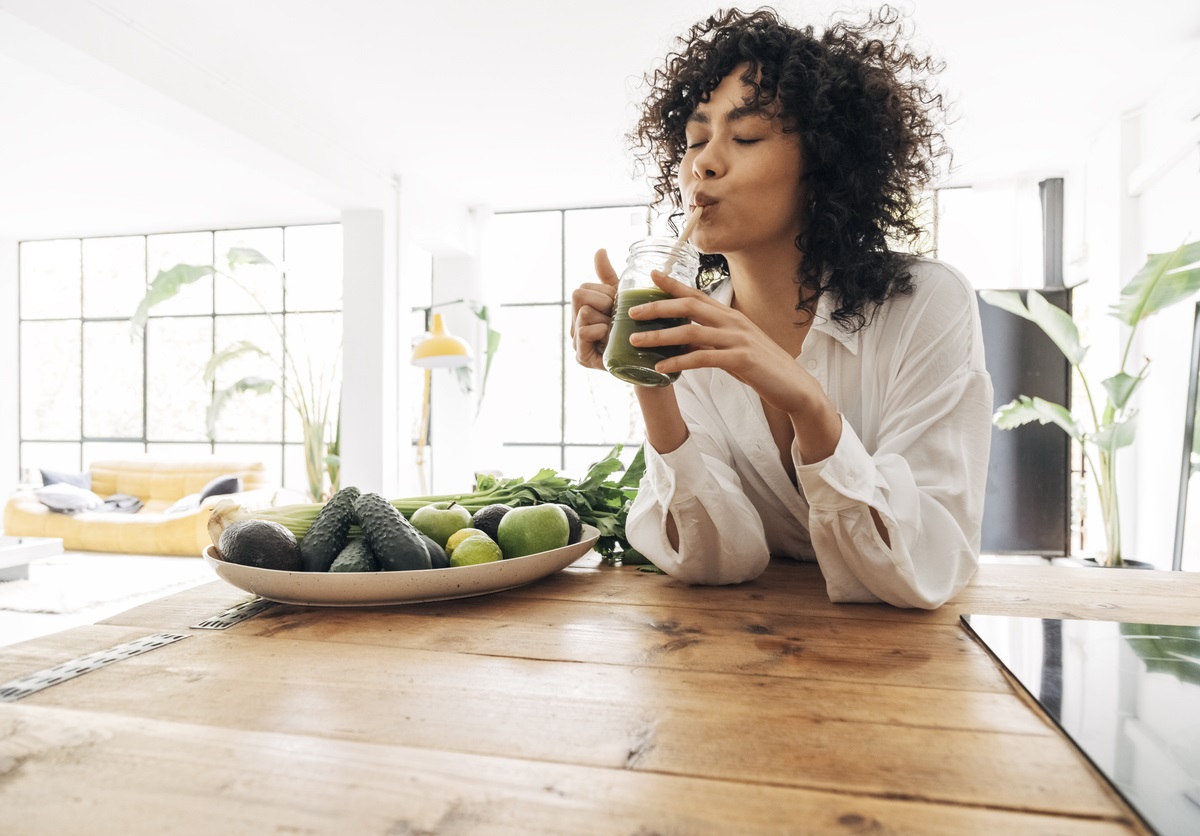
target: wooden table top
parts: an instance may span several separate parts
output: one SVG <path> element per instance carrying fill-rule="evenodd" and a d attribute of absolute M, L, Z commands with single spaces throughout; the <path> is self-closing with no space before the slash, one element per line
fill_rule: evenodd
<path fill-rule="evenodd" d="M 545 833 L 585 834 L 902 833 L 1145 834 L 1137 818 L 1041 711 L 1019 691 L 958 622 L 962 612 L 1200 625 L 1200 574 L 987 564 L 957 600 L 934 612 L 829 603 L 818 568 L 779 559 L 755 582 L 724 588 L 690 587 L 661 575 L 601 565 L 593 554 L 560 573 L 520 589 L 457 601 L 362 609 L 273 606 L 226 630 L 196 629 L 192 626 L 252 597 L 220 580 L 160 599 L 99 623 L 0 649 L 0 683 L 150 635 L 171 631 L 187 638 L 0 705 L 0 833 Z"/>

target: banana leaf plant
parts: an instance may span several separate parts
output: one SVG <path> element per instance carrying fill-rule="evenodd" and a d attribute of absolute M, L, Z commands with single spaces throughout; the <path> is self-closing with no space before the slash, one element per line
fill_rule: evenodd
<path fill-rule="evenodd" d="M 208 276 L 221 277 L 237 286 L 253 300 L 274 328 L 282 348 L 282 362 L 276 364 L 269 353 L 250 341 L 240 341 L 219 349 L 210 357 L 203 375 L 204 382 L 213 392 L 206 413 L 206 431 L 210 440 L 215 439 L 216 425 L 222 411 L 231 400 L 245 394 L 262 395 L 279 388 L 288 404 L 295 410 L 301 422 L 309 494 L 312 502 L 322 502 L 338 490 L 340 478 L 340 388 L 337 383 L 337 370 L 340 364 L 340 345 L 328 371 L 315 376 L 308 363 L 305 376 L 288 349 L 278 322 L 252 290 L 237 278 L 236 269 L 241 265 L 275 265 L 255 249 L 234 247 L 226 255 L 228 270 L 221 270 L 213 265 L 178 264 L 166 270 L 161 270 L 149 285 L 130 322 L 135 337 L 142 338 L 152 308 L 176 296 L 188 285 Z M 273 364 L 271 376 L 253 375 L 245 376 L 222 388 L 216 388 L 217 373 L 225 364 L 248 355 Z"/>
<path fill-rule="evenodd" d="M 1080 342 L 1079 328 L 1071 316 L 1034 291 L 1028 291 L 1026 303 L 1016 291 L 981 291 L 980 296 L 986 302 L 1036 323 L 1070 362 L 1084 392 L 1087 408 L 1083 415 L 1073 414 L 1069 406 L 1023 395 L 998 409 L 992 420 L 999 429 L 1012 429 L 1033 422 L 1056 424 L 1081 446 L 1087 467 L 1095 482 L 1106 539 L 1105 553 L 1096 560 L 1104 566 L 1123 566 L 1116 470 L 1116 451 L 1134 444 L 1138 412 L 1132 405 L 1132 397 L 1148 373 L 1150 360 L 1144 357 L 1139 368 L 1130 369 L 1130 353 L 1139 324 L 1153 314 L 1186 299 L 1200 290 L 1200 241 L 1186 244 L 1169 253 L 1151 254 L 1143 266 L 1121 290 L 1119 301 L 1109 312 L 1129 328 L 1117 371 L 1102 381 L 1103 401 L 1091 384 L 1081 364 L 1089 348 Z"/>

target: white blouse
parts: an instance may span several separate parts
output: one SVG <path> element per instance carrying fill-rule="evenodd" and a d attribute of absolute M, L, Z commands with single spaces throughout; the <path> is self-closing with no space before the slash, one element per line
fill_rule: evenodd
<path fill-rule="evenodd" d="M 805 463 L 791 446 L 800 489 L 789 480 L 756 393 L 721 369 L 686 370 L 673 386 L 690 435 L 680 448 L 664 455 L 645 444 L 646 472 L 627 519 L 626 532 L 631 545 L 669 575 L 696 584 L 732 584 L 757 577 L 773 555 L 818 561 L 834 602 L 884 602 L 903 607 L 936 608 L 967 585 L 977 567 L 991 434 L 992 384 L 986 369 L 976 295 L 960 272 L 936 260 L 913 259 L 913 292 L 888 300 L 864 328 L 852 333 L 831 320 L 832 300 L 824 296 L 797 360 L 816 378 L 843 418 L 842 434 L 834 454 L 822 462 Z M 727 279 L 711 288 L 712 297 L 729 305 L 733 290 Z M 676 519 L 680 549 L 671 547 L 665 526 L 668 512 Z M 875 509 L 888 531 L 890 546 L 883 542 L 869 510 Z"/>

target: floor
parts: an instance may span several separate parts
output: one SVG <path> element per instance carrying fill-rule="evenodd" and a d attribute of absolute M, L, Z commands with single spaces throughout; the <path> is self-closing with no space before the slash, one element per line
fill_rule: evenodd
<path fill-rule="evenodd" d="M 68 573 L 86 564 L 88 578 L 103 577 L 106 585 L 125 590 L 93 605 L 67 612 L 22 612 L 4 608 L 0 600 L 0 646 L 9 645 L 79 626 L 92 624 L 139 605 L 187 587 L 215 580 L 217 576 L 198 558 L 108 554 L 95 552 L 65 552 L 60 555 L 35 560 L 30 564 L 28 580 L 39 585 L 41 596 L 59 584 L 65 589 L 69 584 Z M 0 582 L 0 595 L 7 583 L 24 583 L 20 581 Z"/>

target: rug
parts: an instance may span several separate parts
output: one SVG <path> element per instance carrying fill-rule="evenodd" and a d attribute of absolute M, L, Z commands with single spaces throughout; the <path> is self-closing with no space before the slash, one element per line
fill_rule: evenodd
<path fill-rule="evenodd" d="M 85 552 L 67 552 L 63 554 L 32 561 L 27 579 L 0 582 L 0 609 L 17 612 L 58 614 L 75 613 L 124 601 L 134 603 L 141 599 L 155 598 L 165 594 L 216 579 L 212 570 L 201 560 L 182 557 L 139 556 Z"/>

